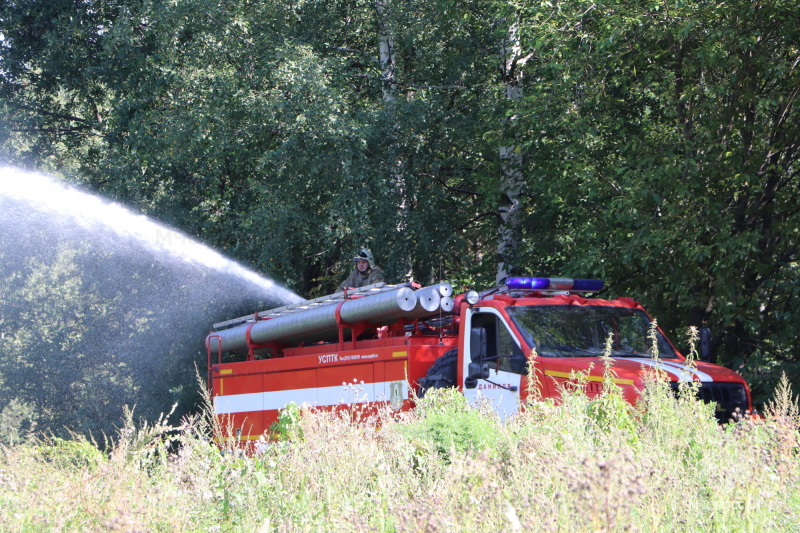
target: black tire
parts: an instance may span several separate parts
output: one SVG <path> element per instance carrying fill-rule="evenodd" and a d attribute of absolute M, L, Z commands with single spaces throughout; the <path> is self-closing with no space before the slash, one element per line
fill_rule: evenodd
<path fill-rule="evenodd" d="M 456 387 L 457 375 L 458 353 L 457 349 L 452 349 L 447 352 L 437 359 L 427 372 L 426 377 L 421 379 L 418 391 L 418 397 L 423 399 L 428 389 L 439 388 L 452 388 Z"/>

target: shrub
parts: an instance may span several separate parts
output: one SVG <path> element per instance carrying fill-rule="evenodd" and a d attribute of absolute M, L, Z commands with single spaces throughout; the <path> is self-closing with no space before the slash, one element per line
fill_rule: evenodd
<path fill-rule="evenodd" d="M 426 441 L 432 444 L 434 448 L 443 458 L 447 459 L 451 453 L 461 453 L 488 450 L 497 451 L 501 442 L 502 429 L 498 420 L 486 410 L 471 408 L 462 393 L 455 389 L 443 388 L 441 389 L 432 389 L 421 399 L 417 401 L 417 417 L 401 429 L 406 436 Z"/>

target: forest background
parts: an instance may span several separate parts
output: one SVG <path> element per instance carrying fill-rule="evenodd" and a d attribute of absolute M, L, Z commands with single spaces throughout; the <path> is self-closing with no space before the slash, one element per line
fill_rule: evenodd
<path fill-rule="evenodd" d="M 711 328 L 717 361 L 743 373 L 759 402 L 770 395 L 782 371 L 800 385 L 798 241 L 800 33 L 794 1 L 552 1 L 336 0 L 327 1 L 5 0 L 0 7 L 0 159 L 4 164 L 46 172 L 176 227 L 307 297 L 330 293 L 351 268 L 354 250 L 368 244 L 391 280 L 443 280 L 484 289 L 508 274 L 601 278 L 608 284 L 602 296 L 630 295 L 645 305 L 679 344 L 688 325 Z M 120 313 L 104 289 L 126 286 L 118 278 L 91 275 L 92 255 L 62 243 L 25 256 L 10 239 L 0 238 L 3 266 L 0 371 L 0 438 L 7 441 L 35 427 L 58 432 L 107 430 L 124 403 L 135 404 L 149 417 L 192 395 L 193 360 L 204 361 L 202 337 L 224 308 L 209 304 L 198 325 L 181 324 L 182 316 L 163 317 L 157 301 Z M 176 324 L 158 366 L 136 370 L 120 353 L 142 348 L 133 341 L 99 349 L 91 330 L 142 330 L 161 320 Z M 64 365 L 73 356 L 81 365 Z"/>

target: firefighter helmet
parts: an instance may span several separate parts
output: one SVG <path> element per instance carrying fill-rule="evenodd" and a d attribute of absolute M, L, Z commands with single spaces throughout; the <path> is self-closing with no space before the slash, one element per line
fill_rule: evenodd
<path fill-rule="evenodd" d="M 357 255 L 353 259 L 354 261 L 361 260 L 365 260 L 368 262 L 369 268 L 373 268 L 375 265 L 374 259 L 371 251 L 367 248 L 361 247 Z"/>

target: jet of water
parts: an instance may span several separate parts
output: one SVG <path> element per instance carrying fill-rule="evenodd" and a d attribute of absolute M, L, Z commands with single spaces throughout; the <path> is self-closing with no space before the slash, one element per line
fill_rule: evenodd
<path fill-rule="evenodd" d="M 35 425 L 37 431 L 69 437 L 66 427 L 79 433 L 113 434 L 124 405 L 136 406 L 137 415 L 152 420 L 178 402 L 177 417 L 191 410 L 197 400 L 194 368 L 206 366 L 207 354 L 202 342 L 214 322 L 301 299 L 298 295 L 177 231 L 117 204 L 40 174 L 0 167 L 0 423 L 0 443 L 8 441 L 8 421 L 16 421 L 20 435 Z"/>
<path fill-rule="evenodd" d="M 143 215 L 134 213 L 121 205 L 55 181 L 42 175 L 0 166 L 0 197 L 23 203 L 29 209 L 45 212 L 68 220 L 76 226 L 95 232 L 111 232 L 119 238 L 132 240 L 161 256 L 168 256 L 238 278 L 250 284 L 261 296 L 290 303 L 302 301 L 300 296 L 234 261 L 180 232 L 158 223 Z"/>

